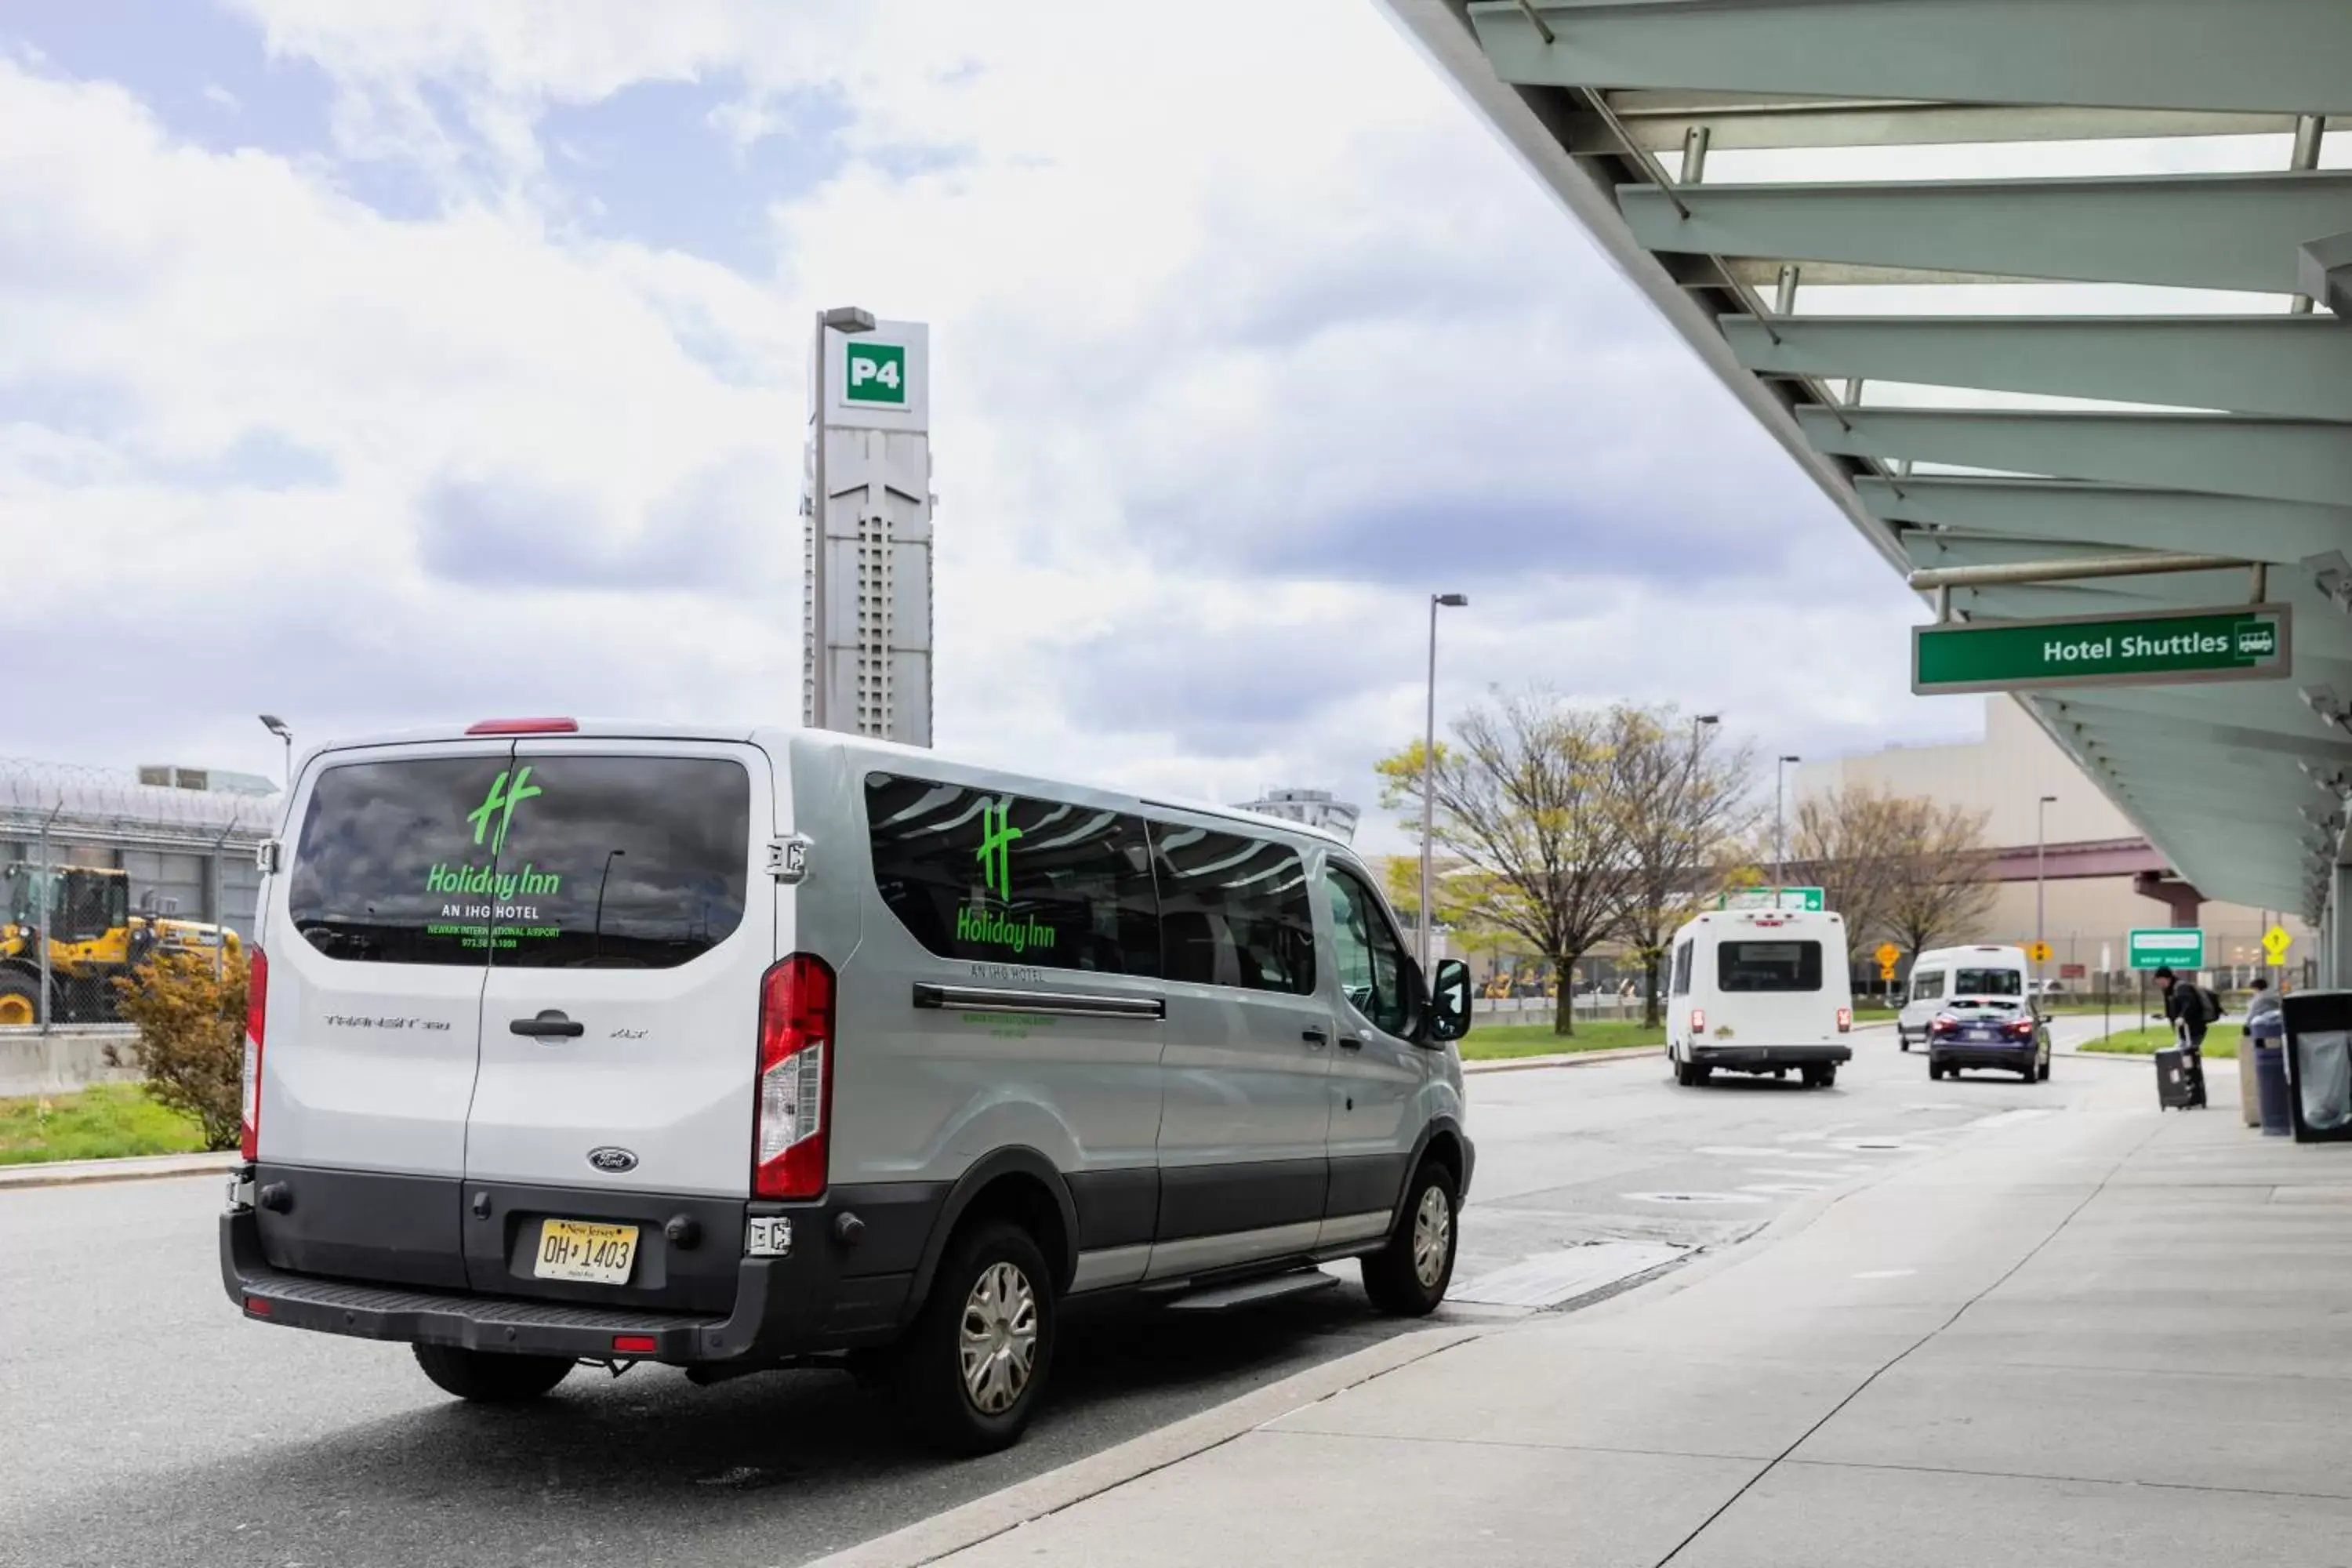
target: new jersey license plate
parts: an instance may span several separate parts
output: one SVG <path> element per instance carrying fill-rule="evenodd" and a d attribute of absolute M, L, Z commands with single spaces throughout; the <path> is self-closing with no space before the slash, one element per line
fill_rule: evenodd
<path fill-rule="evenodd" d="M 639 1233 L 636 1226 L 551 1218 L 543 1219 L 534 1272 L 537 1278 L 603 1284 L 625 1284 L 628 1280 Z"/>

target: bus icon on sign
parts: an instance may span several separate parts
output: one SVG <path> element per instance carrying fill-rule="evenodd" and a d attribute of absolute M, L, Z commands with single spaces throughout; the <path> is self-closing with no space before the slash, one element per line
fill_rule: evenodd
<path fill-rule="evenodd" d="M 845 396 L 848 401 L 902 405 L 907 402 L 904 345 L 863 343 L 853 341 L 846 344 L 846 375 Z"/>
<path fill-rule="evenodd" d="M 2276 625 L 2269 622 L 2257 622 L 2240 626 L 2236 632 L 2236 652 L 2240 657 L 2264 658 L 2273 656 L 2277 651 Z"/>

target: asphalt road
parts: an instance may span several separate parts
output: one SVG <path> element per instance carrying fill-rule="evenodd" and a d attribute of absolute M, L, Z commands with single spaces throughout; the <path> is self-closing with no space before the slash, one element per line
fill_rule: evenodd
<path fill-rule="evenodd" d="M 247 1324 L 221 1294 L 213 1246 L 220 1182 L 206 1177 L 0 1194 L 0 1563 L 230 1565 L 799 1563 L 1100 1449 L 1398 1331 L 1366 1304 L 1348 1268 L 1342 1289 L 1258 1313 L 1196 1322 L 1115 1313 L 1068 1321 L 1053 1402 L 1020 1448 L 977 1462 L 941 1462 L 901 1440 L 881 1402 L 832 1372 L 780 1373 L 698 1390 L 670 1369 L 580 1370 L 550 1399 L 524 1411 L 483 1411 L 443 1398 L 415 1369 L 406 1349 Z M 1920 1057 L 1899 1055 L 1884 1030 L 1857 1035 L 1857 1058 L 1832 1090 L 1738 1079 L 1703 1090 L 1674 1088 L 1657 1058 L 1474 1077 L 1471 1116 L 1481 1155 L 1456 1282 L 1604 1239 L 1719 1247 L 1747 1236 L 1791 1203 L 1963 1139 L 1987 1117 L 2053 1113 L 2068 1103 L 2070 1076 L 2129 1068 L 2060 1058 L 2050 1085 L 1985 1077 L 1930 1085 Z"/>

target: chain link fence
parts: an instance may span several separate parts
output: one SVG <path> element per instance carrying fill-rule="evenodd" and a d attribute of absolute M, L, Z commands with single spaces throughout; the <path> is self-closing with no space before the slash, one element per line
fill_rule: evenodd
<path fill-rule="evenodd" d="M 236 959 L 252 932 L 259 883 L 255 847 L 277 829 L 281 797 L 143 782 L 138 774 L 0 759 L 0 1030 L 52 1031 L 117 1024 L 117 981 L 158 952 L 194 952 L 223 967 Z"/>

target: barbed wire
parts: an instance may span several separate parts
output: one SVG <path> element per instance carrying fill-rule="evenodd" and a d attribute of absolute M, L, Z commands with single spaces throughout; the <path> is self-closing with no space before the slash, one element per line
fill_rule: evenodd
<path fill-rule="evenodd" d="M 250 843 L 274 833 L 283 809 L 282 795 L 194 790 L 146 784 L 126 771 L 0 757 L 0 838 L 28 839 L 46 828 L 53 837 L 95 837 L 129 842 Z"/>

